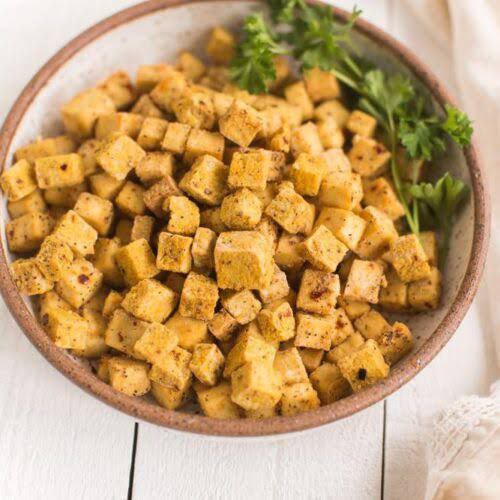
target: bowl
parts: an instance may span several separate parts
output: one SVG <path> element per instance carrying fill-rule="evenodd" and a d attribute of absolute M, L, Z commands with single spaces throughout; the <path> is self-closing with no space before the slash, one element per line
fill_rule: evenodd
<path fill-rule="evenodd" d="M 463 151 L 451 144 L 449 154 L 436 164 L 437 171 L 447 169 L 471 186 L 471 196 L 461 211 L 454 226 L 450 253 L 444 271 L 444 292 L 441 307 L 435 311 L 405 318 L 413 330 L 416 341 L 416 348 L 392 369 L 388 378 L 373 386 L 330 405 L 295 416 L 277 417 L 261 420 L 218 420 L 192 413 L 165 410 L 147 398 L 132 398 L 116 391 L 96 377 L 88 364 L 54 345 L 34 318 L 31 302 L 19 294 L 9 274 L 8 266 L 12 258 L 7 248 L 4 227 L 7 217 L 5 198 L 1 205 L 0 288 L 6 303 L 27 337 L 48 361 L 77 385 L 102 401 L 137 418 L 169 428 L 192 433 L 223 436 L 257 436 L 283 434 L 317 427 L 349 416 L 385 398 L 412 378 L 431 361 L 452 336 L 466 312 L 476 292 L 485 260 L 489 233 L 489 204 L 482 170 L 474 144 Z M 175 0 L 152 0 L 122 11 L 98 23 L 72 40 L 44 65 L 28 84 L 14 104 L 2 128 L 0 139 L 0 166 L 8 168 L 15 149 L 41 135 L 46 136 L 61 133 L 58 108 L 78 91 L 90 86 L 119 67 L 133 73 L 141 63 L 173 60 L 180 49 L 188 48 L 201 53 L 209 28 L 217 24 L 236 29 L 244 15 L 264 7 L 261 2 L 233 0 L 199 1 Z M 358 50 L 383 68 L 406 73 L 429 98 L 436 110 L 441 110 L 445 104 L 454 102 L 447 90 L 418 58 L 394 39 L 368 22 L 359 19 L 352 34 Z M 335 15 L 343 21 L 349 13 L 333 7 Z"/>

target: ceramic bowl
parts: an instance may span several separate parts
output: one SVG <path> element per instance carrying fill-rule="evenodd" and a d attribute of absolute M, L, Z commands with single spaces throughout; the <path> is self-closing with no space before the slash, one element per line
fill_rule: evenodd
<path fill-rule="evenodd" d="M 194 433 L 224 436 L 257 436 L 283 434 L 317 427 L 351 415 L 385 398 L 413 377 L 432 360 L 453 334 L 466 312 L 476 292 L 485 259 L 489 228 L 489 205 L 476 149 L 473 145 L 463 151 L 450 144 L 450 153 L 436 165 L 437 169 L 448 169 L 471 187 L 471 196 L 461 212 L 454 227 L 451 248 L 444 272 L 444 294 L 441 307 L 434 312 L 412 316 L 408 320 L 416 339 L 416 348 L 392 369 L 387 379 L 367 389 L 330 405 L 297 416 L 272 418 L 258 421 L 250 420 L 223 421 L 204 417 L 194 413 L 168 411 L 146 398 L 132 398 L 118 392 L 97 378 L 86 363 L 73 357 L 53 344 L 33 317 L 31 303 L 18 293 L 8 271 L 8 265 L 12 258 L 7 248 L 3 227 L 8 218 L 4 199 L 2 203 L 2 244 L 0 250 L 0 287 L 7 305 L 28 338 L 47 360 L 76 384 L 104 402 L 137 418 L 169 428 Z M 263 7 L 260 2 L 231 0 L 209 1 L 158 0 L 143 3 L 123 11 L 97 24 L 71 41 L 43 66 L 26 87 L 15 103 L 3 126 L 0 139 L 0 166 L 7 169 L 16 149 L 40 135 L 49 136 L 61 132 L 58 108 L 77 92 L 90 86 L 118 68 L 124 69 L 133 74 L 140 64 L 174 60 L 179 50 L 188 48 L 201 54 L 209 29 L 217 24 L 236 29 L 244 16 Z M 442 109 L 445 103 L 453 103 L 453 99 L 424 63 L 394 39 L 366 21 L 361 20 L 356 23 L 354 35 L 356 45 L 361 53 L 386 69 L 404 72 L 428 95 L 436 109 Z M 347 13 L 339 9 L 333 9 L 340 19 L 346 19 Z"/>

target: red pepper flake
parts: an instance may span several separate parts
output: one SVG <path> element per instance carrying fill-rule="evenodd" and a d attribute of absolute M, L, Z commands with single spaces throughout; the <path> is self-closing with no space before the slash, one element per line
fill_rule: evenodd
<path fill-rule="evenodd" d="M 85 284 L 89 281 L 89 277 L 87 275 L 83 274 L 82 274 L 78 276 L 78 282 L 81 284 Z"/>
<path fill-rule="evenodd" d="M 60 165 L 61 170 L 63 170 L 63 171 L 67 170 L 68 166 L 68 165 L 64 163 Z"/>

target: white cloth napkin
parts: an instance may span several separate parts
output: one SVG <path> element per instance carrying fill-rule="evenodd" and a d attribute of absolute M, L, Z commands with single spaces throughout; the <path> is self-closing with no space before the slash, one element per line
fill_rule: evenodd
<path fill-rule="evenodd" d="M 485 276 L 490 312 L 490 327 L 500 362 L 500 317 L 496 292 L 500 278 L 500 156 L 498 149 L 500 130 L 500 0 L 406 0 L 407 7 L 419 18 L 431 37 L 449 52 L 463 107 L 474 121 L 475 137 L 480 147 L 492 198 L 492 234 L 490 251 Z M 500 380 L 492 388 L 490 396 L 483 398 L 475 396 L 464 397 L 437 416 L 429 441 L 428 452 L 428 464 L 429 468 L 426 499 L 441 500 L 483 500 L 498 500 L 500 496 Z"/>

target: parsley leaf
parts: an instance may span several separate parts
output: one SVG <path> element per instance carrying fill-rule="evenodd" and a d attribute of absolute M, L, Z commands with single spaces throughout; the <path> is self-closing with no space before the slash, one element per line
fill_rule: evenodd
<path fill-rule="evenodd" d="M 302 5 L 303 0 L 268 0 L 269 10 L 270 8 L 271 16 L 272 20 L 276 23 L 280 22 L 285 23 L 290 23 L 293 21 L 295 14 L 295 9 Z"/>
<path fill-rule="evenodd" d="M 471 137 L 473 130 L 470 119 L 468 117 L 465 113 L 451 106 L 447 105 L 445 107 L 447 117 L 442 125 L 442 129 L 449 134 L 454 141 L 461 146 L 466 146 L 470 144 Z"/>
<path fill-rule="evenodd" d="M 287 52 L 279 46 L 274 35 L 265 23 L 261 14 L 254 14 L 247 17 L 244 22 L 244 27 L 245 37 L 242 43 L 238 46 L 236 55 L 231 62 L 230 69 L 230 75 L 232 80 L 241 88 L 249 91 L 254 94 L 267 92 L 268 88 L 268 84 L 276 79 L 276 73 L 274 61 L 274 56 L 280 54 Z"/>

